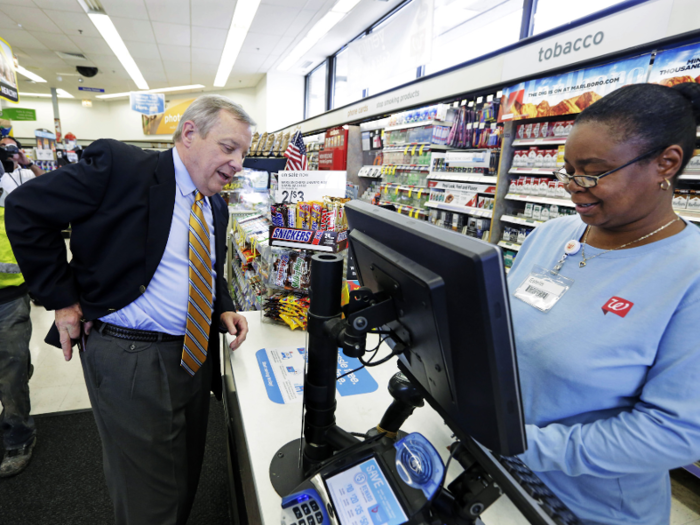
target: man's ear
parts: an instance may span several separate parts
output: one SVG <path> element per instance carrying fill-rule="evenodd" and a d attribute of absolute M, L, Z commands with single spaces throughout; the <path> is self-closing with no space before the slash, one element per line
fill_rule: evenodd
<path fill-rule="evenodd" d="M 194 135 L 196 134 L 197 130 L 194 122 L 190 121 L 185 121 L 182 126 L 181 139 L 182 143 L 187 147 L 190 147 L 194 139 Z"/>

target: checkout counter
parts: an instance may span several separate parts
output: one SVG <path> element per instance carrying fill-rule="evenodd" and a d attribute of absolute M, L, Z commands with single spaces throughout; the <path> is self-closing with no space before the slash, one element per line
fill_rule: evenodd
<path fill-rule="evenodd" d="M 270 462 L 281 447 L 300 436 L 302 428 L 302 403 L 277 404 L 269 399 L 255 353 L 264 348 L 306 347 L 306 333 L 261 322 L 261 312 L 244 312 L 249 325 L 249 334 L 241 347 L 232 353 L 227 348 L 231 338 L 227 335 L 223 355 L 224 403 L 228 429 L 229 476 L 231 492 L 231 509 L 232 523 L 278 525 L 281 518 L 281 498 L 275 491 L 270 480 Z M 395 359 L 367 370 L 377 384 L 375 392 L 347 396 L 337 395 L 337 408 L 335 413 L 337 424 L 348 432 L 364 433 L 376 426 L 393 400 L 387 389 L 388 381 L 398 371 Z M 407 432 L 420 432 L 430 441 L 446 463 L 449 455 L 448 447 L 454 440 L 452 433 L 435 411 L 427 404 L 411 415 L 401 429 Z M 529 523 L 505 494 L 482 514 L 484 524 L 517 525 Z M 447 484 L 462 471 L 458 463 L 452 461 L 446 477 Z M 377 344 L 376 335 L 369 335 L 367 347 L 371 348 Z M 380 348 L 378 359 L 390 352 L 387 348 Z"/>

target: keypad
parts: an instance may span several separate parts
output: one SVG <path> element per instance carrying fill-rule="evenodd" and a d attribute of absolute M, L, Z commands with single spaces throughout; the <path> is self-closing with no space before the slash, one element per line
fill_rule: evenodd
<path fill-rule="evenodd" d="M 303 517 L 303 515 L 299 507 L 297 506 L 296 505 L 293 509 L 293 511 L 297 519 L 299 519 Z"/>
<path fill-rule="evenodd" d="M 310 504 L 311 509 L 315 512 L 319 510 L 319 508 L 316 502 L 317 501 L 312 500 L 309 502 Z"/>
<path fill-rule="evenodd" d="M 308 505 L 306 504 L 302 504 L 301 507 L 304 514 L 307 515 L 311 513 L 311 511 Z"/>
<path fill-rule="evenodd" d="M 315 521 L 313 517 L 314 516 L 308 516 L 307 520 L 308 524 L 309 525 L 316 525 Z"/>
<path fill-rule="evenodd" d="M 315 515 L 316 521 L 318 525 L 321 525 L 323 522 L 323 515 L 321 512 L 317 512 Z M 312 506 L 313 508 L 313 505 Z"/>

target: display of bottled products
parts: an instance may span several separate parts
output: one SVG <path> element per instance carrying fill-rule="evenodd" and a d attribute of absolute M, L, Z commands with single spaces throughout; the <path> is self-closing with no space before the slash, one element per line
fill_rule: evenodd
<path fill-rule="evenodd" d="M 427 186 L 427 179 L 430 172 L 423 170 L 417 170 L 408 168 L 402 169 L 392 169 L 387 169 L 383 177 L 383 181 L 390 184 L 395 184 L 407 186 Z"/>
<path fill-rule="evenodd" d="M 569 195 L 566 190 L 566 186 L 563 182 L 550 178 L 541 176 L 535 177 L 520 176 L 516 179 L 511 179 L 508 193 L 513 194 L 538 196 L 555 198 L 568 199 Z"/>
<path fill-rule="evenodd" d="M 451 166 L 449 160 L 445 157 L 437 157 L 433 159 L 432 171 L 437 172 L 448 173 L 452 172 L 457 173 L 471 173 L 487 175 L 497 175 L 500 159 L 501 150 L 493 150 L 489 152 L 490 156 L 488 168 L 463 166 Z"/>
<path fill-rule="evenodd" d="M 516 129 L 516 139 L 541 139 L 567 137 L 570 133 L 574 124 L 574 120 L 567 120 L 565 121 L 533 123 L 529 123 L 518 125 Z"/>
<path fill-rule="evenodd" d="M 531 147 L 526 150 L 515 150 L 512 165 L 514 167 L 519 167 L 551 168 L 553 171 L 564 166 L 564 145 L 557 148 L 543 148 Z"/>
<path fill-rule="evenodd" d="M 430 166 L 431 153 L 429 148 L 424 146 L 397 146 L 385 148 L 383 152 L 383 165 L 401 165 Z"/>
<path fill-rule="evenodd" d="M 423 122 L 431 120 L 445 120 L 448 118 L 449 106 L 442 104 L 438 104 L 414 110 L 411 110 L 391 115 L 389 121 L 388 126 L 394 126 L 419 122 Z"/>
<path fill-rule="evenodd" d="M 449 126 L 434 125 L 428 124 L 427 125 L 408 128 L 404 129 L 392 130 L 385 132 L 385 146 L 412 144 L 419 143 L 445 145 L 450 130 Z"/>

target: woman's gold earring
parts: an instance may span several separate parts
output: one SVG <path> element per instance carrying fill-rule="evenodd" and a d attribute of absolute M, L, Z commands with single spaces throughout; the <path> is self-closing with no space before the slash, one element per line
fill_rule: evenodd
<path fill-rule="evenodd" d="M 667 191 L 671 186 L 671 185 L 668 179 L 663 179 L 665 180 L 661 184 L 660 182 L 660 187 L 663 191 Z M 664 187 L 664 182 L 667 184 L 666 185 L 665 187 Z"/>

